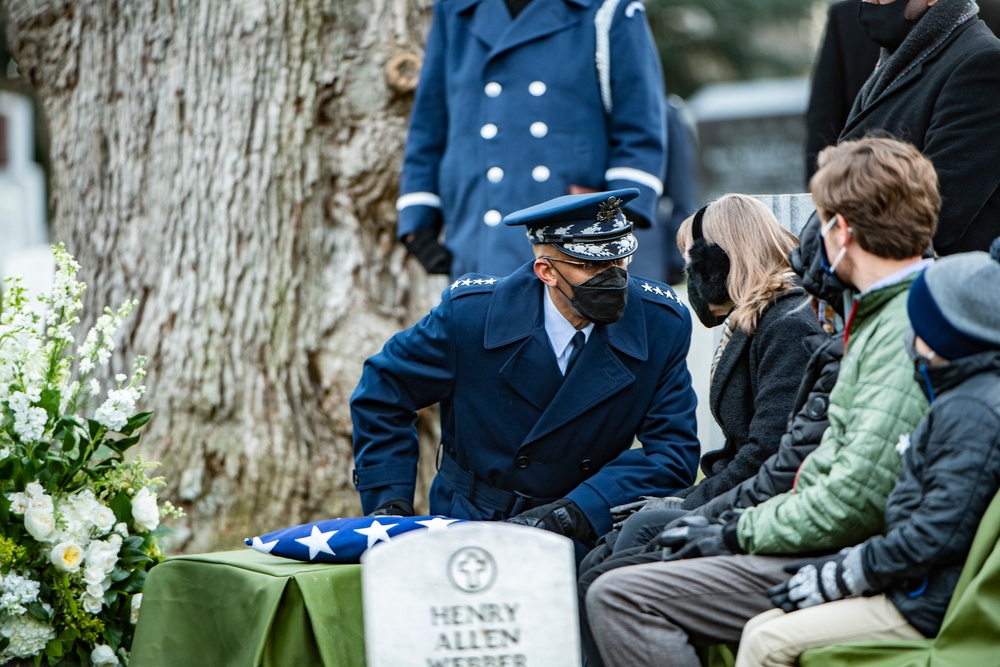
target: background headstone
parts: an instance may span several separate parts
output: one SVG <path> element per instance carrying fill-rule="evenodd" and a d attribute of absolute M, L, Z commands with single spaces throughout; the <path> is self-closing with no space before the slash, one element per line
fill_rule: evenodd
<path fill-rule="evenodd" d="M 798 192 L 803 189 L 805 126 L 805 112 L 808 101 L 809 80 L 803 78 L 715 84 L 700 89 L 687 103 L 697 123 L 699 146 L 699 181 L 701 201 L 709 201 L 727 193 L 771 192 L 775 193 Z"/>
<path fill-rule="evenodd" d="M 580 661 L 575 565 L 572 541 L 544 530 L 502 523 L 469 523 L 438 531 L 416 531 L 393 538 L 391 543 L 376 546 L 363 555 L 362 581 L 367 667 L 579 667 Z"/>
<path fill-rule="evenodd" d="M 32 101 L 27 97 L 16 93 L 0 91 L 0 130 L 3 136 L 0 146 L 0 218 L 0 277 L 19 274 L 24 276 L 29 287 L 43 290 L 51 281 L 52 261 L 38 263 L 39 247 L 43 255 L 52 256 L 47 246 L 47 232 L 45 218 L 45 182 L 43 170 L 34 160 L 34 114 Z"/>

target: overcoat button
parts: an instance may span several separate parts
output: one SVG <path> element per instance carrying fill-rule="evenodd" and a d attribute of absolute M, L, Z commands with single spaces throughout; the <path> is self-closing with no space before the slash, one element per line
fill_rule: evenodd
<path fill-rule="evenodd" d="M 484 220 L 485 224 L 492 227 L 497 225 L 501 222 L 502 218 L 502 214 L 497 210 L 493 209 L 488 211 L 484 214 Z"/>
<path fill-rule="evenodd" d="M 495 124 L 489 123 L 482 126 L 480 133 L 483 138 L 489 140 L 494 138 L 498 133 L 498 128 Z"/>
<path fill-rule="evenodd" d="M 592 465 L 592 461 L 588 459 L 581 461 L 580 466 L 580 471 L 586 472 L 591 469 Z"/>
<path fill-rule="evenodd" d="M 535 167 L 532 171 L 532 177 L 535 181 L 540 182 L 544 182 L 548 180 L 550 176 L 550 171 L 545 165 L 540 165 Z"/>
<path fill-rule="evenodd" d="M 487 96 L 491 98 L 496 98 L 501 94 L 502 90 L 502 86 L 497 82 L 490 82 L 485 85 L 484 91 Z"/>
<path fill-rule="evenodd" d="M 504 176 L 504 172 L 502 168 L 498 167 L 491 167 L 487 172 L 487 178 L 489 182 L 494 183 L 498 183 L 502 180 Z"/>
<path fill-rule="evenodd" d="M 536 138 L 542 138 L 546 136 L 548 131 L 548 127 L 545 123 L 540 121 L 536 121 L 530 125 L 529 130 L 531 135 Z"/>
<path fill-rule="evenodd" d="M 546 93 L 547 87 L 545 83 L 540 81 L 535 81 L 530 83 L 528 89 L 530 94 L 537 97 Z"/>
<path fill-rule="evenodd" d="M 519 456 L 515 461 L 516 467 L 522 469 L 527 468 L 530 463 L 530 459 L 526 456 Z"/>

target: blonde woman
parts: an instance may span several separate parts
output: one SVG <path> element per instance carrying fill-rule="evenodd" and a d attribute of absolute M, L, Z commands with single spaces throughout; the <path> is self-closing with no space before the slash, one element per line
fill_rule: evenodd
<path fill-rule="evenodd" d="M 822 331 L 812 308 L 804 305 L 807 298 L 787 262 L 788 252 L 799 244 L 795 236 L 782 228 L 770 210 L 754 198 L 731 193 L 707 205 L 682 223 L 677 235 L 678 246 L 687 264 L 689 306 L 707 327 L 723 326 L 722 338 L 712 361 L 709 398 L 711 411 L 726 438 L 722 448 L 704 454 L 700 464 L 706 478 L 671 498 L 651 500 L 644 509 L 626 518 L 619 535 L 613 533 L 580 564 L 581 603 L 590 583 L 609 569 L 662 558 L 659 553 L 643 553 L 643 548 L 673 519 L 700 506 L 756 474 L 766 459 L 776 452 L 785 430 L 811 352 L 804 339 Z M 585 621 L 582 626 L 587 665 L 602 665 Z"/>

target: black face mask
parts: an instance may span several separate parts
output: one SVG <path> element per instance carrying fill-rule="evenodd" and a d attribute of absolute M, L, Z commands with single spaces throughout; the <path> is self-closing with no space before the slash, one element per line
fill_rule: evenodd
<path fill-rule="evenodd" d="M 628 272 L 618 266 L 613 266 L 578 285 L 571 285 L 573 296 L 569 297 L 571 305 L 587 320 L 596 324 L 613 324 L 623 317 L 627 303 Z M 561 273 L 556 269 L 557 273 L 565 280 Z"/>
<path fill-rule="evenodd" d="M 897 0 L 889 4 L 875 4 L 867 2 L 859 3 L 858 21 L 864 33 L 874 42 L 891 51 L 895 51 L 900 46 L 919 19 L 915 20 L 906 19 L 903 14 L 908 3 L 907 0 Z"/>

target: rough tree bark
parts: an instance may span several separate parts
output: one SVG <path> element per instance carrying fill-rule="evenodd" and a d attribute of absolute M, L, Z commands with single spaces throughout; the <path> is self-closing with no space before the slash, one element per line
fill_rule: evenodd
<path fill-rule="evenodd" d="M 133 297 L 141 299 L 117 352 L 121 359 L 144 353 L 150 360 L 145 407 L 157 411 L 140 449 L 145 459 L 160 460 L 171 486 L 165 494 L 188 513 L 172 546 L 189 551 L 238 547 L 242 538 L 302 521 L 354 513 L 360 508 L 349 476 L 352 465 L 348 398 L 360 374 L 362 361 L 395 332 L 425 312 L 445 283 L 426 279 L 393 239 L 399 160 L 412 96 L 407 89 L 415 56 L 422 53 L 432 0 L 6 0 L 10 43 L 20 70 L 36 89 L 51 128 L 53 236 L 77 257 L 89 286 L 86 312 Z"/>

